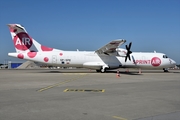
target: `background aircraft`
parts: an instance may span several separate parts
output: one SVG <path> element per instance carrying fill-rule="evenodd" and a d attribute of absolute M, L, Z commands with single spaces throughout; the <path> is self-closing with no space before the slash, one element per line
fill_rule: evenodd
<path fill-rule="evenodd" d="M 63 67 L 81 67 L 85 68 L 94 69 L 98 72 L 104 72 L 108 69 L 127 68 L 141 68 L 154 69 L 158 69 L 162 68 L 165 72 L 167 70 L 164 68 L 174 67 L 176 63 L 175 61 L 169 58 L 163 53 L 159 53 L 153 52 L 155 53 L 143 52 L 131 52 L 131 48 L 132 42 L 128 45 L 126 45 L 126 49 L 119 48 L 119 45 L 120 46 L 126 42 L 126 40 L 122 39 L 113 40 L 104 46 L 99 49 L 95 51 L 65 51 L 44 46 L 39 43 L 31 37 L 30 37 L 25 29 L 22 25 L 18 24 L 8 24 L 12 38 L 16 50 L 17 51 L 12 53 L 8 53 L 9 56 L 16 57 L 22 59 L 24 59 L 47 64 L 52 65 Z"/>

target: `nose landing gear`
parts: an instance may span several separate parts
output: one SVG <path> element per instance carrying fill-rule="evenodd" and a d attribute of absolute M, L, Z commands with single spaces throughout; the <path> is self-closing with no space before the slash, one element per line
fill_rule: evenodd
<path fill-rule="evenodd" d="M 169 72 L 167 68 L 163 68 L 164 72 Z"/>

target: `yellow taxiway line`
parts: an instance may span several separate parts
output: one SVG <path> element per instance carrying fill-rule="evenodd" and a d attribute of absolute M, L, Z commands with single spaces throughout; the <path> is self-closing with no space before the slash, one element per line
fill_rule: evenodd
<path fill-rule="evenodd" d="M 127 120 L 127 119 L 117 116 L 111 116 L 114 118 L 120 120 Z"/>
<path fill-rule="evenodd" d="M 55 84 L 42 88 L 36 91 L 40 92 L 50 89 L 63 84 L 73 81 L 78 80 L 80 78 L 81 78 L 87 74 L 82 74 L 84 75 L 79 76 L 76 78 L 71 79 L 69 80 L 65 80 L 61 82 Z"/>

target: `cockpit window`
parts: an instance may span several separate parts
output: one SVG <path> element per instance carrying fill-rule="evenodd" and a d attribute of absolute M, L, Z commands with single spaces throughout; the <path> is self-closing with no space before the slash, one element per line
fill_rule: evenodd
<path fill-rule="evenodd" d="M 168 56 L 167 55 L 163 55 L 163 58 L 168 58 Z"/>

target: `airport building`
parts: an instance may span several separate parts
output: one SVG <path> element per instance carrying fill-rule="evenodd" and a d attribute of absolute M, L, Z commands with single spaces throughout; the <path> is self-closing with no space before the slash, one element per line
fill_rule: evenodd
<path fill-rule="evenodd" d="M 32 61 L 8 61 L 8 65 L 7 63 L 8 67 L 8 69 L 35 69 L 41 67 Z"/>
<path fill-rule="evenodd" d="M 22 64 L 24 63 L 21 61 L 8 61 L 8 69 L 13 69 L 17 68 Z"/>

